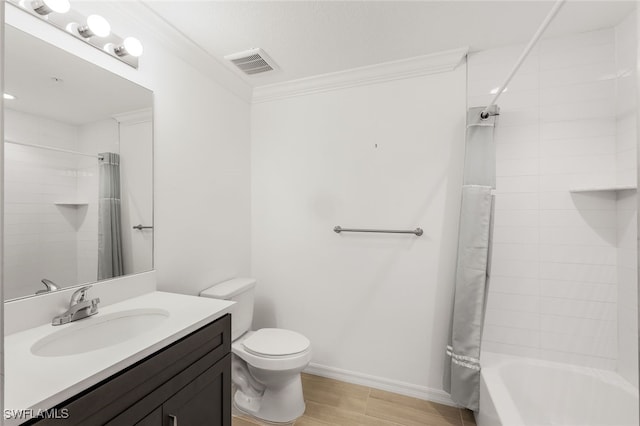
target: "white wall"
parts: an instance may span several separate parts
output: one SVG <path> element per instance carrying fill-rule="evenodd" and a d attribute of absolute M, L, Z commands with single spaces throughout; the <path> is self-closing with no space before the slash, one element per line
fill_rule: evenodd
<path fill-rule="evenodd" d="M 0 303 L 0 327 L 2 339 L 0 339 L 0 409 L 4 414 L 4 396 L 5 392 L 4 379 L 4 327 L 5 323 L 4 314 L 4 303 Z M 5 161 L 4 156 L 4 142 L 0 147 L 0 183 L 4 184 L 4 165 Z M 0 262 L 0 300 L 5 301 L 4 288 L 4 262 Z M 4 55 L 0 55 L 0 91 L 4 92 Z M 4 229 L 4 196 L 0 201 L 0 221 L 1 229 Z M 4 259 L 4 231 L 0 231 L 0 258 Z M 0 130 L 4 135 L 4 113 L 0 117 Z M 0 30 L 0 42 L 4 47 L 4 26 Z M 0 8 L 0 21 L 4 21 L 4 8 Z M 0 107 L 4 112 L 4 99 L 0 99 Z M 0 425 L 4 423 L 4 419 L 0 419 Z"/>
<path fill-rule="evenodd" d="M 461 65 L 451 72 L 334 90 L 254 104 L 252 112 L 252 274 L 258 279 L 255 327 L 276 326 L 300 331 L 311 340 L 313 351 L 312 367 L 323 375 L 338 372 L 344 380 L 366 377 L 378 385 L 391 383 L 394 390 L 434 399 L 442 397 L 442 375 L 452 296 L 465 130 L 465 66 Z M 332 228 L 337 225 L 344 227 L 407 229 L 422 227 L 425 235 L 335 234 Z"/>
<path fill-rule="evenodd" d="M 155 265 L 160 289 L 194 295 L 205 287 L 226 278 L 249 273 L 250 213 L 249 104 L 219 84 L 215 77 L 198 70 L 169 51 L 145 25 L 134 17 L 119 13 L 117 4 L 106 2 L 81 2 L 73 5 L 86 14 L 99 13 L 108 18 L 115 33 L 134 35 L 142 40 L 145 48 L 138 71 L 61 32 L 7 5 L 8 22 L 154 91 L 155 219 Z"/>
<path fill-rule="evenodd" d="M 618 212 L 618 196 L 616 191 L 577 193 L 568 192 L 573 188 L 612 186 L 627 183 L 635 174 L 635 164 L 620 161 L 629 156 L 627 144 L 618 142 L 616 95 L 617 79 L 616 48 L 616 29 L 598 31 L 544 40 L 534 50 L 499 101 L 501 112 L 496 130 L 497 148 L 497 188 L 492 275 L 483 340 L 484 350 L 510 353 L 612 369 L 618 367 L 618 305 L 619 243 L 622 239 L 618 226 L 622 214 Z M 469 106 L 484 105 L 491 97 L 490 91 L 499 85 L 522 50 L 523 46 L 508 46 L 474 54 L 469 57 Z M 629 228 L 625 235 L 636 231 Z"/>
<path fill-rule="evenodd" d="M 155 111 L 154 120 L 155 134 L 155 250 L 154 265 L 158 273 L 159 289 L 188 294 L 198 294 L 200 290 L 228 278 L 250 274 L 250 128 L 248 104 L 225 91 L 221 86 L 187 65 L 159 55 L 154 65 Z"/>
<path fill-rule="evenodd" d="M 153 224 L 153 155 L 153 125 L 150 114 L 140 118 L 140 114 L 134 114 L 134 120 L 131 114 L 119 117 L 119 130 L 121 163 L 120 167 L 121 171 L 122 226 L 123 232 L 122 237 L 123 261 L 125 274 L 146 271 L 153 269 L 153 230 L 148 229 L 136 230 L 132 227 L 138 225 L 149 226 Z"/>

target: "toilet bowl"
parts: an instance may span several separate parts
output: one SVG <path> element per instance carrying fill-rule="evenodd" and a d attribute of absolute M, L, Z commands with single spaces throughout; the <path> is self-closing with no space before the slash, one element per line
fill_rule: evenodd
<path fill-rule="evenodd" d="M 303 335 L 294 331 L 275 328 L 266 328 L 255 331 L 249 331 L 253 310 L 255 280 L 246 278 L 236 278 L 211 287 L 201 292 L 200 296 L 237 301 L 231 308 L 232 322 L 232 380 L 234 385 L 233 404 L 240 411 L 255 418 L 276 423 L 291 423 L 304 414 L 305 408 L 300 373 L 311 361 L 311 342 Z"/>
<path fill-rule="evenodd" d="M 262 389 L 260 400 L 255 398 L 256 385 L 249 383 L 249 386 L 236 376 L 234 382 L 238 388 L 233 398 L 235 406 L 240 410 L 258 418 L 274 422 L 290 422 L 303 415 L 305 407 L 300 376 L 300 372 L 308 365 L 311 359 L 310 343 L 305 337 L 292 331 L 280 329 L 262 329 L 255 332 L 248 332 L 232 344 L 232 352 L 235 356 L 236 362 L 244 361 L 251 378 L 261 385 Z M 239 373 L 244 370 L 235 368 L 235 372 Z"/>

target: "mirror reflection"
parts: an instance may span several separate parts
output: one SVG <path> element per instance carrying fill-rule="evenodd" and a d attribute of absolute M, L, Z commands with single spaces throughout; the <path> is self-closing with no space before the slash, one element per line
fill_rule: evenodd
<path fill-rule="evenodd" d="M 66 287 L 150 270 L 153 266 L 153 189 L 152 92 L 6 24 L 5 33 L 5 116 L 4 245 L 4 288 L 5 300 L 38 294 Z"/>

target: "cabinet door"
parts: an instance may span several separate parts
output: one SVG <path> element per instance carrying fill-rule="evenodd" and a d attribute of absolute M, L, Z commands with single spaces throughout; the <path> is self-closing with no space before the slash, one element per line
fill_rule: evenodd
<path fill-rule="evenodd" d="M 231 383 L 230 370 L 231 358 L 229 354 L 190 383 L 165 402 L 162 407 L 163 419 L 163 426 L 231 426 Z"/>
<path fill-rule="evenodd" d="M 135 424 L 135 426 L 162 426 L 162 407 L 159 407 L 151 413 Z"/>

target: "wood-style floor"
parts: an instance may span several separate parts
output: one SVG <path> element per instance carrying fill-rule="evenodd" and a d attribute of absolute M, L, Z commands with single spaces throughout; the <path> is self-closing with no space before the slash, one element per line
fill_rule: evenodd
<path fill-rule="evenodd" d="M 325 426 L 329 425 L 354 426 L 475 426 L 475 421 L 471 411 L 408 397 L 379 390 L 307 374 L 302 374 L 303 391 L 306 403 L 305 415 L 295 422 L 295 426 Z M 242 416 L 233 418 L 233 426 L 253 426 L 262 424 L 254 420 Z"/>

